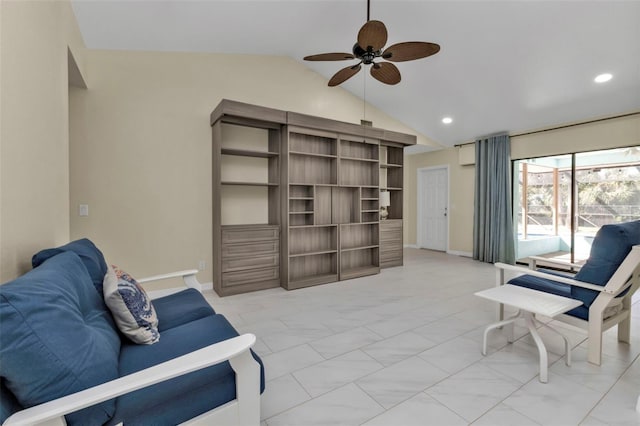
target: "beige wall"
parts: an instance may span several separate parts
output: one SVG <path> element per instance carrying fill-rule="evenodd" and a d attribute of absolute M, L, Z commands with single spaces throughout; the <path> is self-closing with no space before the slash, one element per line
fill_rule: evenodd
<path fill-rule="evenodd" d="M 405 244 L 416 244 L 416 176 L 418 168 L 441 165 L 448 165 L 450 169 L 450 203 L 449 250 L 453 252 L 471 253 L 473 249 L 473 223 L 474 177 L 475 169 L 474 165 L 460 166 L 458 158 L 458 147 L 444 150 L 407 157 L 405 177 L 407 188 L 407 196 L 405 202 Z M 629 146 L 640 145 L 640 114 L 580 125 L 511 138 L 511 153 L 513 159 L 518 159 Z"/>
<path fill-rule="evenodd" d="M 474 166 L 459 166 L 457 148 L 451 148 L 424 154 L 405 156 L 405 182 L 406 192 L 404 208 L 405 213 L 404 228 L 404 243 L 412 245 L 416 244 L 417 226 L 416 218 L 417 212 L 417 173 L 420 168 L 440 166 L 449 166 L 449 207 L 448 211 L 450 223 L 449 230 L 449 251 L 458 252 L 470 252 L 472 247 L 474 182 Z"/>
<path fill-rule="evenodd" d="M 9 1 L 0 1 L 0 267 L 0 282 L 5 282 L 30 269 L 30 257 L 39 249 L 64 243 L 69 240 L 69 217 L 68 94 L 67 59 L 68 47 L 72 50 L 81 72 L 83 71 L 82 56 L 84 45 L 69 3 L 64 1 Z"/>
<path fill-rule="evenodd" d="M 94 240 L 103 250 L 108 260 L 138 276 L 197 267 L 199 259 L 207 261 L 207 269 L 198 276 L 202 282 L 211 282 L 212 237 L 211 132 L 209 116 L 214 107 L 224 98 L 356 123 L 362 118 L 364 102 L 340 88 L 327 88 L 325 79 L 291 58 L 261 56 L 108 51 L 86 51 L 85 64 L 91 78 L 88 90 L 72 90 L 70 102 L 71 114 L 71 237 L 76 238 L 86 236 Z M 410 129 L 368 105 L 367 117 L 377 127 L 416 134 Z M 89 217 L 78 217 L 76 206 L 89 203 Z"/>

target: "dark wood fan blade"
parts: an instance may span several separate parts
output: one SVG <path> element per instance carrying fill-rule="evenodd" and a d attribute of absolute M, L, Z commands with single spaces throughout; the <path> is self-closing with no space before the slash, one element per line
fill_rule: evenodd
<path fill-rule="evenodd" d="M 349 53 L 325 53 L 323 54 L 319 54 L 307 56 L 302 59 L 310 61 L 339 61 L 344 60 L 355 59 L 354 55 Z"/>
<path fill-rule="evenodd" d="M 328 83 L 328 86 L 332 87 L 340 84 L 347 80 L 357 73 L 358 73 L 361 68 L 361 64 L 359 64 L 350 67 L 346 67 L 337 72 L 330 80 Z"/>
<path fill-rule="evenodd" d="M 396 62 L 408 61 L 427 57 L 435 54 L 439 52 L 440 46 L 437 44 L 425 42 L 405 42 L 401 43 L 395 44 L 387 48 L 382 54 L 383 58 L 389 61 Z"/>
<path fill-rule="evenodd" d="M 392 85 L 398 84 L 401 80 L 401 76 L 399 71 L 397 67 L 391 63 L 385 62 L 379 63 L 374 63 L 371 68 L 371 75 L 376 79 L 383 83 L 387 84 Z"/>
<path fill-rule="evenodd" d="M 372 20 L 364 24 L 358 34 L 358 45 L 367 51 L 370 46 L 372 51 L 379 51 L 386 44 L 387 38 L 387 29 L 382 21 Z"/>

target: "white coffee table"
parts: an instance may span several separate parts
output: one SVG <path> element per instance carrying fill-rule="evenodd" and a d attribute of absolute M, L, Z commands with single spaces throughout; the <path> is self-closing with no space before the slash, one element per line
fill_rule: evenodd
<path fill-rule="evenodd" d="M 515 316 L 490 325 L 484 331 L 482 354 L 487 355 L 487 336 L 489 331 L 509 324 L 508 342 L 513 342 L 513 323 L 519 318 L 524 318 L 527 327 L 535 342 L 539 352 L 539 381 L 547 384 L 548 376 L 548 360 L 546 348 L 536 328 L 536 323 L 547 327 L 563 337 L 565 344 L 565 362 L 568 367 L 571 362 L 571 349 L 567 337 L 550 326 L 535 319 L 535 314 L 543 315 L 551 318 L 582 305 L 581 301 L 514 285 L 507 284 L 474 293 L 480 297 L 515 307 L 520 310 Z"/>

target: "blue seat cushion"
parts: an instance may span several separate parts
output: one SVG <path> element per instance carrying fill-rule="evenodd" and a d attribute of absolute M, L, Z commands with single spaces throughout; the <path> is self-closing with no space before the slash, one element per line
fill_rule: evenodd
<path fill-rule="evenodd" d="M 119 397 L 116 403 L 116 411 L 109 424 L 115 424 L 122 422 L 127 425 L 167 425 L 178 424 L 235 399 L 236 392 L 235 383 L 235 374 L 227 361 L 220 364 L 160 383 Z M 124 343 L 121 350 L 120 361 L 120 375 L 124 376 L 216 343 L 239 335 L 223 315 L 212 315 L 163 331 L 159 342 L 150 346 Z M 264 370 L 261 359 L 252 352 L 253 357 L 261 364 L 261 393 L 264 389 Z"/>
<path fill-rule="evenodd" d="M 606 285 L 609 280 L 622 263 L 631 250 L 632 246 L 640 244 L 640 220 L 626 223 L 603 225 L 594 238 L 588 260 L 576 275 L 574 279 L 602 286 Z M 599 293 L 595 291 L 574 286 L 571 293 L 575 299 L 582 300 L 586 308 L 591 305 Z"/>
<path fill-rule="evenodd" d="M 79 257 L 74 252 L 66 252 L 50 258 L 28 273 L 0 287 L 0 322 L 2 329 L 0 336 L 0 375 L 6 388 L 10 390 L 20 405 L 26 408 L 100 384 L 118 377 L 118 359 L 120 348 L 120 340 L 110 314 L 92 284 L 91 278 Z M 66 416 L 68 424 L 103 424 L 110 419 L 115 410 L 115 401 L 111 400 Z"/>
<path fill-rule="evenodd" d="M 103 292 L 103 282 L 107 269 L 107 264 L 101 251 L 88 239 L 84 238 L 69 243 L 60 247 L 47 249 L 41 251 L 35 254 L 32 258 L 32 266 L 35 268 L 51 257 L 61 253 L 69 251 L 73 252 L 79 256 L 87 270 L 96 289 L 102 298 Z"/>
<path fill-rule="evenodd" d="M 511 284 L 549 293 L 565 297 L 572 298 L 570 285 L 530 275 L 522 275 L 510 280 L 507 284 Z"/>
<path fill-rule="evenodd" d="M 159 331 L 161 332 L 187 323 L 199 319 L 216 314 L 214 310 L 207 302 L 200 292 L 190 288 L 173 294 L 155 299 L 152 302 L 159 321 Z"/>

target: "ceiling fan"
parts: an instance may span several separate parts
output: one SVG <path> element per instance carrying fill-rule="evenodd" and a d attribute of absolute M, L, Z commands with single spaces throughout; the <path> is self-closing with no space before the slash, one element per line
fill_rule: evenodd
<path fill-rule="evenodd" d="M 306 56 L 303 60 L 312 61 L 336 61 L 358 59 L 358 63 L 340 70 L 328 81 L 328 86 L 336 86 L 347 80 L 360 71 L 361 64 L 372 65 L 370 73 L 374 78 L 383 83 L 391 85 L 398 84 L 401 80 L 401 76 L 397 67 L 393 63 L 383 61 L 375 62 L 376 59 L 382 59 L 393 62 L 400 62 L 414 60 L 430 56 L 439 52 L 441 46 L 433 43 L 412 41 L 394 44 L 383 50 L 383 48 L 387 41 L 387 30 L 383 22 L 375 20 L 370 20 L 370 0 L 367 0 L 367 21 L 359 31 L 356 44 L 353 46 L 352 53 L 328 53 Z"/>

